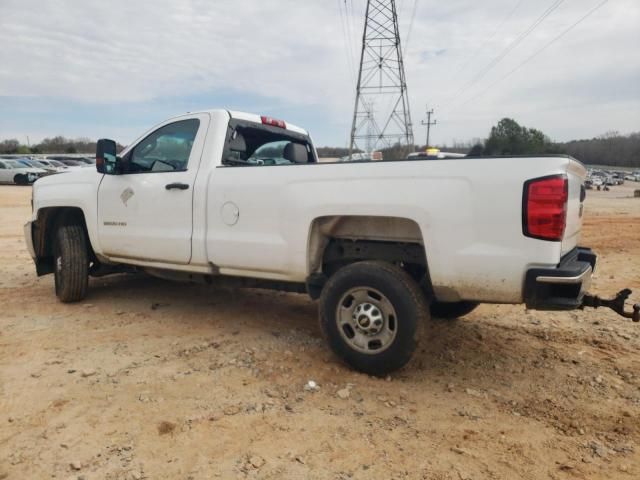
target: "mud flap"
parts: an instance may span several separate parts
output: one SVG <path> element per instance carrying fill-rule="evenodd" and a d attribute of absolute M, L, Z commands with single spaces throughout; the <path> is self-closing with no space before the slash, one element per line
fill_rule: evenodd
<path fill-rule="evenodd" d="M 623 317 L 630 319 L 636 323 L 640 322 L 640 304 L 634 304 L 631 311 L 625 311 L 625 303 L 631 294 L 633 292 L 629 289 L 624 289 L 617 294 L 614 299 L 603 299 L 597 296 L 585 294 L 582 301 L 581 310 L 586 307 L 595 308 L 604 307 L 609 308 Z"/>

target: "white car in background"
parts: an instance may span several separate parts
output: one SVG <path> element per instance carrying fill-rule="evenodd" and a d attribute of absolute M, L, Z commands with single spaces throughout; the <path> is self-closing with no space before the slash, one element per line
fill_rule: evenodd
<path fill-rule="evenodd" d="M 31 167 L 27 167 L 15 160 L 11 159 L 0 159 L 0 183 L 7 184 L 28 185 L 34 183 L 39 178 L 49 173 L 43 169 Z"/>
<path fill-rule="evenodd" d="M 54 173 L 58 173 L 63 170 L 57 166 L 53 166 L 47 160 L 42 160 L 26 157 L 23 158 L 15 158 L 15 160 L 22 165 L 29 168 L 36 168 L 44 170 L 50 174 Z"/>
<path fill-rule="evenodd" d="M 64 172 L 69 170 L 68 167 L 61 162 L 55 160 L 41 159 L 37 159 L 38 162 L 44 164 L 47 168 L 48 169 L 57 173 L 59 173 Z"/>

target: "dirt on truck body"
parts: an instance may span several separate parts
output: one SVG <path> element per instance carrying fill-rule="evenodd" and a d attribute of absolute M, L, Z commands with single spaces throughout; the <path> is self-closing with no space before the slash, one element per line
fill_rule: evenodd
<path fill-rule="evenodd" d="M 433 319 L 425 328 L 425 338 L 408 367 L 384 379 L 357 373 L 339 363 L 325 346 L 316 320 L 316 304 L 303 295 L 256 290 L 241 291 L 175 283 L 137 275 L 92 279 L 89 297 L 80 304 L 67 305 L 55 301 L 52 276 L 37 278 L 23 240 L 22 224 L 30 212 L 28 187 L 1 186 L 0 199 L 0 479 L 124 479 L 299 478 L 322 479 L 634 479 L 640 477 L 640 327 L 608 310 L 557 313 L 528 311 L 523 307 L 482 305 L 457 321 Z M 640 199 L 633 198 L 633 188 L 621 185 L 608 192 L 588 191 L 583 241 L 600 254 L 592 291 L 605 294 L 628 287 L 640 292 Z"/>

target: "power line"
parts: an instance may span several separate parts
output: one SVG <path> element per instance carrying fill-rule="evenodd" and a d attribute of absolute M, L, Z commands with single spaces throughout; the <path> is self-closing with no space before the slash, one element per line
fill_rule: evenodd
<path fill-rule="evenodd" d="M 356 82 L 355 73 L 355 66 L 353 58 L 353 52 L 352 52 L 350 39 L 348 37 L 347 32 L 345 26 L 345 18 L 343 13 L 342 4 L 342 0 L 338 0 L 338 5 L 340 16 L 340 20 L 343 37 L 343 39 L 345 46 L 345 54 L 347 58 L 347 64 L 352 81 L 354 83 Z"/>
<path fill-rule="evenodd" d="M 543 23 L 545 19 L 551 15 L 565 0 L 555 0 L 532 24 L 513 41 L 497 56 L 491 61 L 469 82 L 460 88 L 449 100 L 445 102 L 445 106 L 447 106 L 456 100 L 467 90 L 472 87 L 477 83 L 491 70 L 530 35 L 539 26 Z"/>
<path fill-rule="evenodd" d="M 526 0 L 519 0 L 516 4 L 510 11 L 503 19 L 493 32 L 489 35 L 467 59 L 461 66 L 461 68 L 458 68 L 452 76 L 453 78 L 465 70 L 472 62 L 484 48 L 502 29 L 505 24 L 509 21 L 524 2 Z"/>
<path fill-rule="evenodd" d="M 534 59 L 549 47 L 561 39 L 581 23 L 606 4 L 610 0 L 603 0 L 602 2 L 591 9 L 577 21 L 570 26 L 544 45 L 506 74 L 494 82 L 489 85 L 484 89 L 458 106 L 458 108 L 466 105 L 481 96 L 496 85 L 502 82 L 528 63 Z"/>
<path fill-rule="evenodd" d="M 412 13 L 404 44 L 404 49 L 405 55 L 408 50 L 408 46 L 412 31 L 417 11 L 418 4 L 418 0 L 414 0 L 413 2 L 413 6 Z"/>

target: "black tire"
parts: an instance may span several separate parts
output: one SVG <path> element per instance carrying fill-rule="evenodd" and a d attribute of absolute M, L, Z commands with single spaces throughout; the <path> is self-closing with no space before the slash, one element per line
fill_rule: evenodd
<path fill-rule="evenodd" d="M 54 244 L 54 263 L 55 293 L 59 300 L 65 303 L 76 302 L 85 298 L 88 286 L 89 256 L 84 228 L 80 225 L 72 224 L 59 226 L 56 232 Z"/>
<path fill-rule="evenodd" d="M 479 303 L 467 301 L 453 302 L 441 302 L 433 301 L 430 310 L 432 318 L 447 319 L 447 320 L 456 319 L 470 313 L 478 307 Z"/>
<path fill-rule="evenodd" d="M 28 185 L 29 183 L 28 178 L 26 175 L 22 174 L 16 174 L 14 178 L 14 183 L 17 185 Z"/>
<path fill-rule="evenodd" d="M 391 264 L 377 261 L 363 261 L 346 266 L 336 272 L 324 286 L 320 300 L 319 318 L 322 331 L 332 351 L 342 360 L 354 369 L 364 373 L 380 376 L 399 369 L 408 363 L 416 348 L 419 334 L 429 317 L 429 308 L 419 287 L 411 277 L 402 269 Z M 372 309 L 379 308 L 384 319 L 385 308 L 375 302 L 379 293 L 383 296 L 381 302 L 392 307 L 393 315 L 386 315 L 383 328 L 392 332 L 392 337 L 385 346 L 374 337 L 366 343 L 367 353 L 360 351 L 347 340 L 350 334 L 357 335 L 361 338 L 370 338 L 360 332 L 355 333 L 349 325 L 338 326 L 339 318 L 338 308 L 341 302 L 349 302 L 348 295 L 355 289 L 363 290 L 368 294 L 377 296 L 371 297 Z M 369 305 L 365 303 L 360 303 L 352 297 L 346 311 L 346 317 L 352 316 L 355 323 L 357 305 Z M 374 342 L 381 343 L 379 348 Z M 373 349 L 368 350 L 373 343 Z M 382 351 L 376 352 L 376 347 Z"/>

